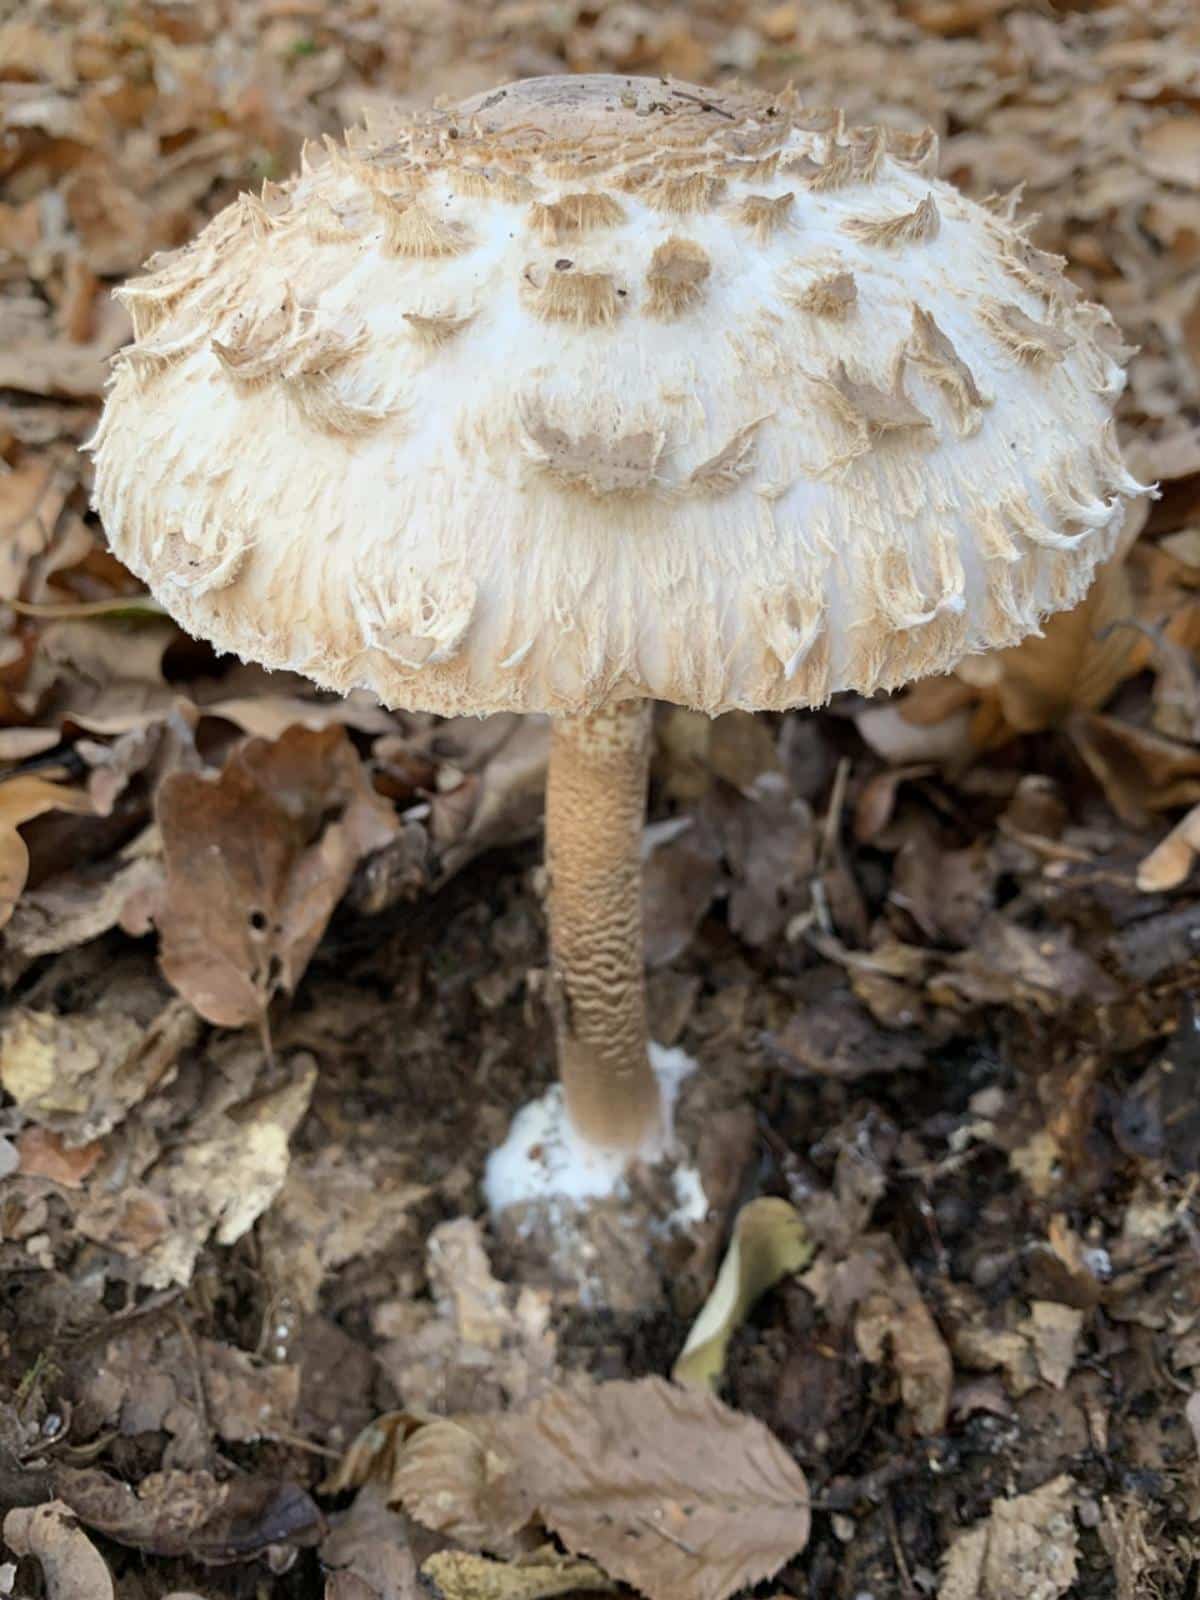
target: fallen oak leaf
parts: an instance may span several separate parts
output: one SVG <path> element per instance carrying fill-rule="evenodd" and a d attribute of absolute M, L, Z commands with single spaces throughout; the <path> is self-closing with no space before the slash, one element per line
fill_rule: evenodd
<path fill-rule="evenodd" d="M 806 1266 L 814 1250 L 800 1215 L 788 1201 L 774 1197 L 762 1197 L 742 1207 L 735 1222 L 731 1242 L 710 1296 L 693 1324 L 684 1347 L 671 1372 L 675 1383 L 715 1389 L 723 1372 L 729 1340 L 761 1296 L 782 1279 Z"/>
<path fill-rule="evenodd" d="M 399 827 L 392 808 L 373 792 L 356 752 L 340 726 L 314 730 L 295 725 L 273 743 L 253 738 L 235 749 L 217 780 L 185 772 L 169 774 L 159 789 L 158 812 L 168 884 L 160 926 L 162 972 L 207 1021 L 232 1028 L 261 1020 L 275 993 L 293 993 L 359 860 L 388 844 Z"/>
<path fill-rule="evenodd" d="M 443 1518 L 447 1507 L 456 1507 L 457 1538 L 473 1518 L 477 1544 L 492 1545 L 512 1536 L 526 1510 L 559 1538 L 570 1553 L 594 1560 L 606 1573 L 655 1600 L 720 1600 L 775 1573 L 807 1543 L 811 1516 L 806 1478 L 792 1457 L 762 1423 L 722 1405 L 712 1394 L 649 1378 L 555 1389 L 522 1413 L 460 1418 L 453 1426 L 474 1438 L 475 1449 L 458 1447 L 458 1460 L 443 1454 L 444 1477 L 431 1506 L 428 1479 L 412 1464 L 423 1459 L 422 1430 L 404 1447 L 391 1485 L 416 1519 Z"/>

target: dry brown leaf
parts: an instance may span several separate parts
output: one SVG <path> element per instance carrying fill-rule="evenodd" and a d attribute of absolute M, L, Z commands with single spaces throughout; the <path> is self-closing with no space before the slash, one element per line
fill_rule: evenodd
<path fill-rule="evenodd" d="M 1116 999 L 1120 991 L 1091 956 L 1077 947 L 1066 928 L 1035 931 L 1021 926 L 999 912 L 986 916 L 970 948 L 950 958 L 945 970 L 929 981 L 930 993 L 940 1003 L 947 1003 L 956 995 L 974 1003 L 1012 1005 L 1021 1008 L 1033 1008 L 1050 1016 L 1086 999 L 1094 1004 Z"/>
<path fill-rule="evenodd" d="M 807 1544 L 810 1516 L 807 1482 L 794 1460 L 760 1422 L 730 1410 L 710 1395 L 681 1390 L 656 1378 L 612 1383 L 570 1393 L 559 1389 L 518 1420 L 518 1460 L 544 1522 L 572 1552 L 589 1556 L 610 1574 L 656 1600 L 719 1600 L 772 1575 Z"/>
<path fill-rule="evenodd" d="M 173 1470 L 147 1474 L 135 1489 L 99 1470 L 58 1467 L 55 1473 L 57 1491 L 72 1513 L 88 1527 L 131 1547 L 165 1556 L 186 1555 L 203 1563 L 219 1564 L 247 1559 L 271 1545 L 289 1543 L 304 1545 L 315 1543 L 321 1531 L 321 1515 L 308 1495 L 295 1484 L 246 1474 L 220 1483 L 209 1472 Z M 90 1592 L 77 1600 L 96 1600 Z"/>
<path fill-rule="evenodd" d="M 210 1421 L 220 1437 L 231 1442 L 246 1442 L 291 1433 L 299 1397 L 300 1373 L 298 1366 L 278 1362 L 268 1363 L 230 1345 L 206 1339 L 198 1345 L 204 1376 L 204 1389 Z"/>
<path fill-rule="evenodd" d="M 318 1151 L 302 1154 L 292 1162 L 285 1184 L 260 1226 L 258 1236 L 265 1259 L 277 1265 L 295 1300 L 306 1311 L 315 1311 L 325 1276 L 352 1260 L 369 1258 L 391 1247 L 400 1235 L 413 1227 L 413 1211 L 429 1192 L 428 1187 L 408 1180 L 409 1161 L 402 1154 L 389 1158 L 386 1152 L 372 1151 L 365 1160 L 353 1146 L 323 1144 Z"/>
<path fill-rule="evenodd" d="M 872 1363 L 892 1365 L 897 1375 L 902 1399 L 918 1432 L 928 1436 L 942 1432 L 946 1426 L 953 1383 L 953 1363 L 945 1343 L 893 1239 L 878 1232 L 857 1239 L 845 1259 L 836 1263 L 821 1259 L 803 1280 L 837 1322 L 853 1317 L 854 1335 L 861 1354 Z"/>
<path fill-rule="evenodd" d="M 1111 717 L 1095 714 L 1073 717 L 1069 727 L 1072 740 L 1118 816 L 1135 827 L 1144 825 L 1150 813 L 1200 803 L 1200 749 Z"/>
<path fill-rule="evenodd" d="M 523 1537 L 538 1512 L 525 1481 L 525 1465 L 518 1453 L 521 1441 L 511 1440 L 512 1418 L 482 1416 L 433 1422 L 419 1429 L 399 1454 L 390 1480 L 390 1497 L 418 1521 L 466 1547 L 503 1555 L 515 1554 L 528 1541 Z"/>
<path fill-rule="evenodd" d="M 434 1227 L 427 1240 L 426 1264 L 433 1305 L 404 1297 L 378 1305 L 373 1316 L 377 1328 L 389 1341 L 378 1353 L 379 1364 L 409 1406 L 440 1414 L 485 1414 L 495 1409 L 520 1407 L 544 1394 L 559 1377 L 550 1290 L 530 1284 L 504 1284 L 496 1278 L 485 1250 L 481 1225 L 472 1218 L 460 1217 Z"/>
<path fill-rule="evenodd" d="M 0 928 L 7 923 L 25 886 L 29 870 L 28 849 L 18 830 L 21 825 L 54 810 L 88 815 L 93 807 L 88 794 L 33 776 L 21 775 L 0 783 Z"/>
<path fill-rule="evenodd" d="M 549 720 L 535 715 L 520 717 L 503 714 L 481 720 L 477 718 L 454 719 L 437 728 L 436 743 L 464 773 L 464 781 L 456 790 L 435 796 L 432 806 L 431 830 L 440 862 L 440 881 L 445 881 L 483 851 L 535 835 L 541 824 L 549 743 Z"/>
<path fill-rule="evenodd" d="M 392 1485 L 412 1514 L 447 1531 L 447 1514 L 459 1541 L 494 1548 L 535 1516 L 568 1547 L 654 1600 L 720 1600 L 771 1575 L 808 1542 L 809 1502 L 807 1483 L 796 1462 L 760 1422 L 729 1410 L 711 1395 L 649 1378 L 555 1390 L 523 1413 L 440 1423 L 418 1433 L 403 1451 Z"/>
<path fill-rule="evenodd" d="M 653 969 L 667 965 L 686 949 L 717 893 L 721 877 L 719 841 L 712 826 L 701 816 L 681 816 L 650 824 L 642 835 L 642 906 L 646 964 Z"/>
<path fill-rule="evenodd" d="M 320 1548 L 321 1565 L 328 1575 L 327 1599 L 335 1595 L 338 1600 L 382 1600 L 422 1600 L 415 1561 L 407 1541 L 407 1518 L 388 1507 L 382 1486 L 371 1483 L 360 1489 L 349 1509 L 330 1518 L 330 1530 Z"/>
<path fill-rule="evenodd" d="M 94 939 L 117 925 L 134 935 L 148 930 L 149 910 L 160 902 L 164 875 L 158 855 L 133 855 L 128 859 L 117 858 L 86 874 L 64 873 L 33 890 L 26 890 L 17 904 L 0 943 L 0 979 L 11 984 L 37 957 L 73 948 Z"/>
<path fill-rule="evenodd" d="M 168 883 L 161 924 L 163 972 L 209 1022 L 234 1027 L 261 1019 L 275 993 L 293 993 L 359 860 L 388 843 L 398 829 L 392 809 L 371 788 L 358 757 L 340 726 L 315 731 L 295 726 L 273 744 L 252 739 L 234 751 L 217 781 L 187 773 L 170 774 L 160 787 L 158 809 Z"/>
<path fill-rule="evenodd" d="M 1077 1536 L 1072 1510 L 1074 1483 L 1064 1474 L 1031 1493 L 993 1502 L 988 1518 L 954 1537 L 945 1559 L 937 1600 L 1055 1600 L 1073 1585 L 1077 1572 Z"/>
<path fill-rule="evenodd" d="M 17 1139 L 17 1149 L 20 1159 L 19 1170 L 23 1176 L 45 1178 L 68 1188 L 79 1188 L 102 1156 L 105 1147 L 99 1141 L 74 1148 L 65 1147 L 62 1137 L 41 1127 L 33 1126 L 22 1130 Z"/>
<path fill-rule="evenodd" d="M 20 1508 L 9 1511 L 3 1523 L 4 1541 L 16 1555 L 32 1557 L 40 1563 L 45 1581 L 48 1600 L 113 1600 L 115 1590 L 107 1565 L 78 1523 L 72 1510 L 61 1501 L 56 1500 L 32 1509 Z"/>
<path fill-rule="evenodd" d="M 289 1169 L 289 1140 L 307 1110 L 318 1072 L 313 1057 L 298 1052 L 289 1062 L 290 1076 L 265 1092 L 256 1086 L 253 1067 L 262 1061 L 259 1049 L 244 1046 L 251 1068 L 243 1099 L 222 1080 L 227 1098 L 183 1139 L 161 1153 L 151 1145 L 152 1164 L 137 1182 L 123 1166 L 137 1151 L 134 1123 L 115 1137 L 119 1147 L 95 1175 L 74 1221 L 77 1231 L 127 1257 L 130 1276 L 153 1289 L 189 1283 L 198 1253 L 212 1234 L 220 1244 L 233 1244 L 250 1229 L 279 1193 Z M 234 1074 L 236 1063 L 225 1062 L 224 1073 Z"/>
<path fill-rule="evenodd" d="M 1031 1303 L 1029 1316 L 1021 1330 L 1029 1339 L 1039 1374 L 1044 1381 L 1057 1390 L 1063 1388 L 1074 1366 L 1084 1321 L 1084 1311 L 1056 1302 L 1038 1300 Z"/>
<path fill-rule="evenodd" d="M 162 657 L 179 635 L 173 623 L 164 617 L 139 615 L 127 621 L 110 614 L 52 622 L 41 630 L 38 649 L 22 694 L 31 709 L 43 702 L 60 722 L 71 721 L 89 732 L 103 736 L 117 736 L 169 718 L 176 709 L 177 695 L 162 676 Z"/>
<path fill-rule="evenodd" d="M 784 1029 L 770 1040 L 784 1057 L 783 1066 L 799 1077 L 814 1075 L 849 1082 L 875 1074 L 920 1069 L 926 1064 L 927 1052 L 923 1043 L 912 1031 L 880 1026 L 851 993 L 842 988 L 834 988 L 817 1002 L 801 1008 L 790 1018 Z"/>

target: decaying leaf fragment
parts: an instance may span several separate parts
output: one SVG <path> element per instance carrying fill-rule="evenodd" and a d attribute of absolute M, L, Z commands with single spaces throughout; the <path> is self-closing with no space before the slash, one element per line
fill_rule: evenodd
<path fill-rule="evenodd" d="M 919 1433 L 932 1436 L 945 1428 L 951 1397 L 953 1365 L 949 1351 L 892 1237 L 876 1232 L 858 1238 L 846 1259 L 835 1263 L 822 1256 L 803 1281 L 837 1322 L 853 1317 L 854 1338 L 863 1357 L 874 1363 L 890 1363 L 898 1377 L 901 1396 Z"/>
<path fill-rule="evenodd" d="M 813 1248 L 798 1212 L 782 1198 L 764 1197 L 743 1206 L 735 1222 L 732 1239 L 712 1291 L 690 1331 L 683 1350 L 671 1373 L 675 1381 L 686 1385 L 716 1387 L 722 1375 L 729 1339 L 760 1297 L 784 1277 L 803 1268 L 811 1257 Z"/>
<path fill-rule="evenodd" d="M 114 1167 L 120 1181 L 90 1184 L 87 1199 L 75 1218 L 77 1231 L 130 1259 L 139 1282 L 153 1288 L 189 1283 L 198 1254 L 211 1233 L 224 1245 L 240 1239 L 277 1197 L 288 1172 L 290 1137 L 308 1108 L 318 1070 L 312 1057 L 297 1051 L 285 1080 L 264 1092 L 260 1085 L 248 1099 L 231 1098 L 193 1128 L 192 1136 L 161 1155 L 139 1181 L 128 1170 L 121 1180 L 119 1158 Z M 246 1051 L 255 1062 L 262 1056 L 255 1044 Z"/>
<path fill-rule="evenodd" d="M 0 1030 L 0 1083 L 31 1121 L 62 1136 L 68 1149 L 99 1139 L 119 1123 L 157 1084 L 194 1037 L 199 1024 L 181 1001 L 173 1000 L 147 1025 L 117 1011 L 102 1008 L 88 1014 L 64 1015 L 13 1006 Z"/>
<path fill-rule="evenodd" d="M 189 773 L 171 773 L 159 790 L 159 816 L 167 874 L 161 960 L 164 974 L 209 1022 L 234 1027 L 258 1020 L 276 992 L 293 992 L 360 858 L 388 844 L 398 829 L 391 807 L 375 794 L 343 729 L 292 727 L 274 744 L 255 738 L 235 750 L 217 781 Z"/>
<path fill-rule="evenodd" d="M 957 1536 L 947 1552 L 937 1600 L 1055 1600 L 1075 1582 L 1077 1536 L 1072 1510 L 1073 1481 L 1064 1474 L 1028 1494 L 994 1501 L 988 1518 Z"/>
<path fill-rule="evenodd" d="M 761 1423 L 725 1407 L 710 1394 L 649 1378 L 554 1390 L 524 1412 L 437 1422 L 417 1432 L 399 1455 L 391 1485 L 409 1513 L 479 1550 L 508 1546 L 522 1526 L 539 1523 L 557 1536 L 572 1555 L 588 1557 L 608 1574 L 655 1600 L 720 1600 L 771 1575 L 806 1545 L 810 1522 L 807 1480 L 790 1455 Z"/>

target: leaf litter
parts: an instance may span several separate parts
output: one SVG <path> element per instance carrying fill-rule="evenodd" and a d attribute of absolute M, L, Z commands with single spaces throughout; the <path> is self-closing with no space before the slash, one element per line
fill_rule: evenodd
<path fill-rule="evenodd" d="M 1200 933 L 1194 810 L 1200 803 L 1200 297 L 1195 220 L 1200 38 L 1190 0 L 1045 8 L 1007 0 L 856 0 L 825 4 L 382 5 L 106 6 L 37 0 L 0 24 L 0 855 L 0 1258 L 0 1501 L 14 1518 L 1 1581 L 69 1600 L 77 1577 L 135 1600 L 274 1592 L 348 1599 L 554 1594 L 564 1582 L 660 1581 L 652 1551 L 679 1594 L 714 1592 L 751 1569 L 692 1558 L 657 1531 L 571 1552 L 597 1532 L 575 1500 L 494 1534 L 500 1554 L 453 1546 L 363 1485 L 349 1505 L 319 1487 L 365 1418 L 390 1414 L 393 1454 L 452 1438 L 468 1466 L 492 1426 L 512 1442 L 544 1406 L 569 1463 L 594 1432 L 581 1400 L 668 1373 L 711 1294 L 720 1336 L 702 1346 L 712 1408 L 680 1428 L 703 1463 L 733 1416 L 763 1424 L 813 1488 L 812 1536 L 781 1555 L 775 1593 L 1180 1596 L 1200 1555 L 1200 1468 L 1187 1401 L 1200 1387 L 1195 993 Z M 538 841 L 547 727 L 536 717 L 436 722 L 239 665 L 183 638 L 107 551 L 89 508 L 85 439 L 127 322 L 108 292 L 152 250 L 174 248 L 235 193 L 291 169 L 301 143 L 402 98 L 469 94 L 510 76 L 567 69 L 749 78 L 905 131 L 930 120 L 942 136 L 942 171 L 980 198 L 1022 184 L 1033 246 L 1056 253 L 1136 349 L 1118 422 L 1132 471 L 1160 486 L 1082 606 L 1027 644 L 882 701 L 778 718 L 658 709 L 645 904 L 655 1034 L 701 1059 L 679 1109 L 713 1208 L 691 1237 L 638 1263 L 623 1310 L 598 1319 L 556 1273 L 478 1220 L 482 1158 L 551 1069 Z M 610 1459 L 607 1488 L 686 1543 L 661 1492 L 679 1465 Z M 744 1219 L 767 1206 L 816 1252 L 746 1267 Z M 602 1225 L 586 1242 L 607 1270 L 625 1247 Z"/>

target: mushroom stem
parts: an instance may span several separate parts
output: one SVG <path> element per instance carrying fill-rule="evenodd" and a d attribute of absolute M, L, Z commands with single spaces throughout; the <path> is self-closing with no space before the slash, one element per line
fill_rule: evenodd
<path fill-rule="evenodd" d="M 648 1056 L 641 895 L 641 844 L 650 746 L 651 704 L 641 700 L 612 703 L 591 714 L 554 718 L 547 787 L 546 821 L 553 1001 L 562 1082 L 569 1119 L 579 1134 L 594 1145 L 635 1153 L 652 1146 L 662 1125 L 661 1091 Z"/>

